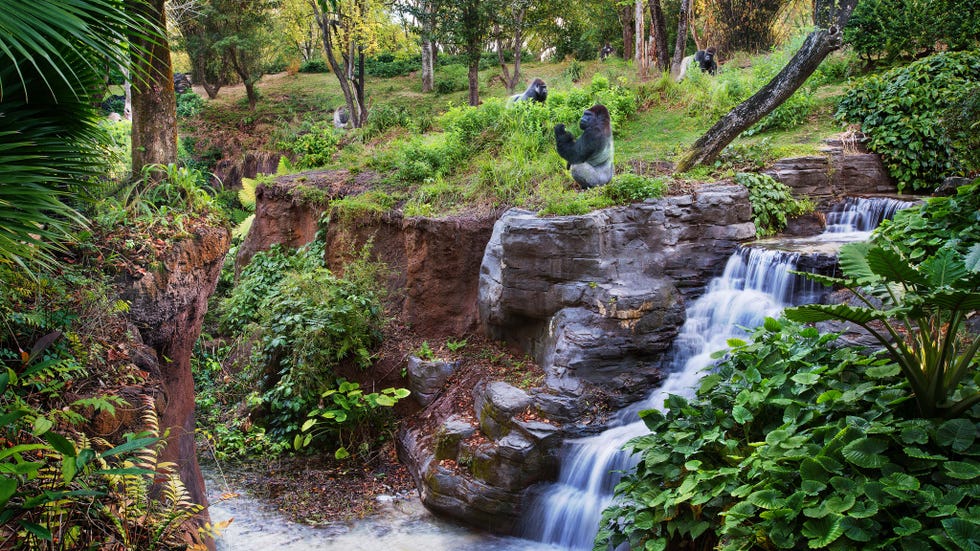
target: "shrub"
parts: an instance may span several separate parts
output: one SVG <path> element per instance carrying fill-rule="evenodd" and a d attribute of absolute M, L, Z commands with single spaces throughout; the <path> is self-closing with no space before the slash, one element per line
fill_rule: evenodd
<path fill-rule="evenodd" d="M 299 67 L 298 71 L 301 73 L 325 73 L 330 72 L 330 68 L 324 60 L 320 59 L 312 59 L 303 62 Z"/>
<path fill-rule="evenodd" d="M 204 107 L 204 99 L 192 91 L 176 96 L 176 115 L 180 118 L 188 118 L 196 116 Z"/>
<path fill-rule="evenodd" d="M 838 120 L 860 123 L 862 131 L 869 136 L 869 148 L 881 155 L 889 172 L 896 180 L 899 190 L 932 190 L 945 176 L 964 174 L 972 154 L 969 148 L 975 129 L 952 126 L 946 129 L 955 133 L 946 135 L 942 120 L 945 112 L 953 106 L 962 104 L 980 80 L 980 51 L 938 54 L 883 74 L 867 77 L 855 83 L 840 102 L 836 116 Z"/>
<path fill-rule="evenodd" d="M 436 71 L 434 78 L 434 89 L 439 94 L 447 94 L 455 92 L 467 90 L 469 85 L 468 80 L 468 68 L 464 65 L 455 64 L 442 67 Z"/>
<path fill-rule="evenodd" d="M 367 124 L 364 133 L 366 137 L 370 137 L 380 134 L 389 129 L 400 126 L 408 128 L 412 122 L 413 116 L 407 109 L 387 104 L 373 106 L 369 112 Z"/>
<path fill-rule="evenodd" d="M 649 198 L 662 198 L 668 189 L 667 177 L 650 178 L 630 173 L 615 175 L 612 182 L 602 188 L 603 194 L 616 204 L 627 204 L 642 201 Z"/>
<path fill-rule="evenodd" d="M 915 2 L 899 0 L 862 0 L 855 9 L 845 29 L 844 38 L 863 59 L 870 61 L 882 59 L 889 61 L 900 59 L 913 60 L 941 49 L 960 50 L 975 48 L 978 44 L 976 30 L 980 14 L 973 3 L 956 0 L 922 0 Z"/>
<path fill-rule="evenodd" d="M 324 121 L 310 124 L 306 123 L 306 130 L 291 142 L 281 142 L 280 146 L 296 154 L 298 158 L 295 166 L 300 169 L 320 167 L 329 163 L 339 144 L 341 135 L 331 122 Z"/>
<path fill-rule="evenodd" d="M 758 133 L 776 129 L 789 129 L 803 124 L 807 119 L 815 105 L 815 101 L 812 94 L 806 90 L 800 89 L 761 120 L 746 131 L 745 135 L 750 136 Z"/>
<path fill-rule="evenodd" d="M 664 414 L 654 409 L 640 413 L 651 432 L 626 444 L 640 459 L 636 469 L 617 486 L 617 502 L 605 511 L 596 547 L 628 542 L 632 549 L 663 549 L 673 542 L 695 540 L 697 548 L 740 549 L 855 549 L 968 548 L 978 537 L 974 492 L 980 473 L 974 458 L 980 453 L 976 415 L 947 420 L 908 419 L 901 414 L 908 396 L 896 365 L 835 345 L 836 335 L 820 335 L 817 330 L 767 318 L 748 344 L 733 339 L 731 352 L 702 382 L 693 401 L 670 395 Z"/>
<path fill-rule="evenodd" d="M 783 230 L 787 223 L 787 217 L 794 216 L 810 212 L 814 209 L 813 203 L 807 200 L 798 200 L 793 197 L 790 188 L 767 175 L 756 173 L 739 173 L 735 175 L 735 182 L 747 187 L 753 212 L 753 221 L 756 226 L 756 234 L 760 237 L 774 234 Z"/>

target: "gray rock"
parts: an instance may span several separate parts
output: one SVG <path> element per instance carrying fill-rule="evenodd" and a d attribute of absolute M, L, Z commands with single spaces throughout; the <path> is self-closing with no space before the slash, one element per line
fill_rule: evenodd
<path fill-rule="evenodd" d="M 478 384 L 474 389 L 474 409 L 482 432 L 492 439 L 496 440 L 508 434 L 513 424 L 512 417 L 526 410 L 531 405 L 531 397 L 525 392 L 504 382 L 499 381 L 488 384 Z"/>
<path fill-rule="evenodd" d="M 458 366 L 458 362 L 448 362 L 435 360 L 429 361 L 410 355 L 407 362 L 407 371 L 409 388 L 417 402 L 424 407 L 432 403 L 440 393 L 446 381 L 452 374 Z"/>

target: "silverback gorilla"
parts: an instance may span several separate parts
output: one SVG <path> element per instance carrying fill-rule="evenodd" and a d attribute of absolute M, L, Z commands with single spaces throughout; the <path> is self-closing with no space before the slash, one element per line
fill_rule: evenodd
<path fill-rule="evenodd" d="M 556 149 L 560 156 L 567 161 L 573 178 L 584 189 L 609 183 L 613 176 L 613 162 L 614 148 L 611 130 L 609 110 L 603 105 L 596 104 L 584 112 L 579 124 L 584 133 L 576 141 L 573 135 L 566 131 L 563 123 L 555 126 Z"/>
<path fill-rule="evenodd" d="M 715 75 L 717 71 L 717 64 L 714 59 L 717 50 L 713 47 L 710 47 L 705 50 L 698 50 L 694 56 L 694 62 L 698 63 L 702 71 L 707 72 L 712 75 Z"/>
<path fill-rule="evenodd" d="M 524 93 L 511 96 L 510 101 L 512 102 L 516 102 L 528 100 L 540 102 L 546 102 L 548 92 L 546 83 L 540 78 L 534 78 Z"/>

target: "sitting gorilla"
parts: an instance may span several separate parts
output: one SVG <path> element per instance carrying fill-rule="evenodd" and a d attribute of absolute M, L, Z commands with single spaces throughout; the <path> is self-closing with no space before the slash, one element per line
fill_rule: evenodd
<path fill-rule="evenodd" d="M 333 120 L 334 127 L 338 129 L 342 129 L 347 128 L 350 123 L 350 117 L 347 109 L 345 106 L 341 106 L 334 111 Z"/>
<path fill-rule="evenodd" d="M 511 96 L 510 102 L 517 102 L 527 100 L 541 102 L 546 102 L 548 92 L 546 83 L 540 78 L 535 78 L 529 85 L 525 92 Z"/>
<path fill-rule="evenodd" d="M 579 125 L 584 132 L 577 140 L 565 130 L 563 123 L 555 126 L 556 147 L 559 155 L 567 161 L 573 178 L 584 189 L 609 183 L 613 176 L 613 157 L 614 151 L 609 112 L 604 105 L 596 104 L 584 112 Z"/>
<path fill-rule="evenodd" d="M 717 63 L 713 60 L 717 50 L 713 47 L 710 47 L 705 50 L 698 50 L 693 57 L 694 61 L 698 63 L 702 71 L 707 72 L 712 75 L 715 75 L 717 71 Z"/>

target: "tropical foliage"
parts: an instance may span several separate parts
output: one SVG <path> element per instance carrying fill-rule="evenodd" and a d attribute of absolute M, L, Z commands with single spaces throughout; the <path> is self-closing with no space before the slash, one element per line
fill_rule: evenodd
<path fill-rule="evenodd" d="M 920 419 L 902 414 L 910 395 L 895 363 L 840 346 L 834 334 L 822 335 L 815 329 L 770 319 L 754 333 L 752 343 L 732 340 L 733 351 L 703 379 L 694 399 L 669 396 L 665 412 L 650 410 L 641 414 L 652 433 L 632 440 L 626 447 L 639 455 L 638 467 L 617 486 L 617 502 L 604 513 L 596 550 L 628 542 L 631 549 L 661 550 L 684 541 L 694 541 L 697 548 L 730 550 L 767 549 L 887 549 L 930 548 L 969 549 L 980 537 L 975 489 L 980 475 L 976 412 L 949 419 Z M 964 383 L 975 391 L 975 381 Z"/>
<path fill-rule="evenodd" d="M 978 168 L 976 153 L 972 149 L 977 131 L 976 120 L 964 124 L 946 121 L 953 109 L 963 106 L 980 81 L 980 50 L 959 52 L 944 52 L 889 71 L 879 75 L 872 75 L 856 81 L 840 102 L 836 117 L 840 120 L 857 123 L 867 136 L 869 149 L 880 154 L 891 176 L 895 178 L 899 190 L 918 191 L 932 191 L 947 176 L 965 175 Z"/>

